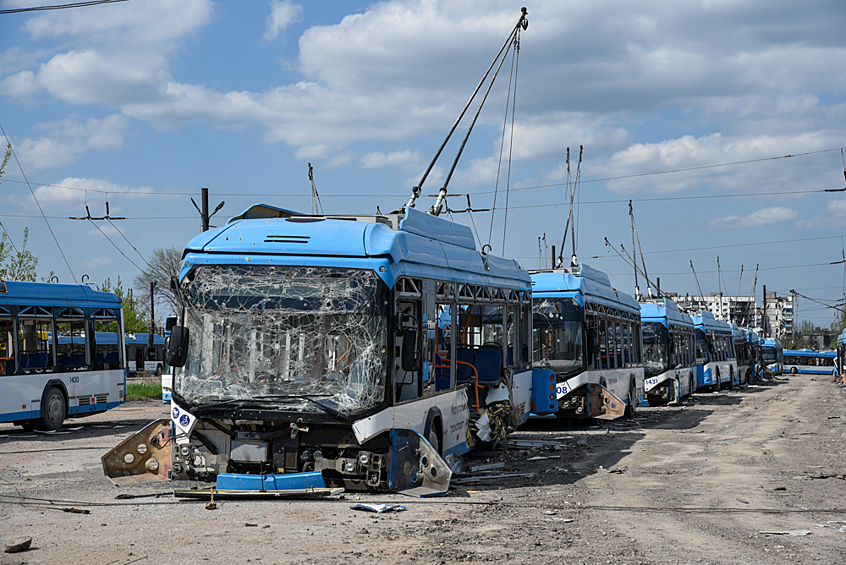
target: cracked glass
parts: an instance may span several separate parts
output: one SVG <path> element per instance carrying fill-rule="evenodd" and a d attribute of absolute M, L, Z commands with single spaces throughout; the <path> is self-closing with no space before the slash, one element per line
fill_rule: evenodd
<path fill-rule="evenodd" d="M 385 400 L 387 369 L 388 288 L 374 271 L 328 268 L 221 265 L 196 267 L 186 276 L 181 285 L 186 305 L 185 323 L 190 335 L 187 363 L 177 373 L 174 390 L 191 403 L 206 404 L 243 400 L 266 403 L 288 410 L 349 414 L 377 406 Z"/>

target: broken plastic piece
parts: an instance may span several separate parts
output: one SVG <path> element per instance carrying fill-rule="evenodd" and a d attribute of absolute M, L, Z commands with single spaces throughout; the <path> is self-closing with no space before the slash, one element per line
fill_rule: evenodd
<path fill-rule="evenodd" d="M 222 490 L 267 491 L 278 491 L 317 488 L 327 488 L 321 472 L 307 472 L 302 473 L 263 475 L 235 474 L 227 473 L 218 475 L 216 485 L 217 489 Z"/>

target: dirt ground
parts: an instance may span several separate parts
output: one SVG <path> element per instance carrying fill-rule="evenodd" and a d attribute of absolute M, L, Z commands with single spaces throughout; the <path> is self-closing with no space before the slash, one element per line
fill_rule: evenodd
<path fill-rule="evenodd" d="M 533 421 L 510 439 L 550 442 L 547 448 L 488 451 L 465 461 L 467 467 L 504 461 L 504 468 L 468 473 L 452 482 L 456 490 L 444 497 L 417 500 L 401 496 L 348 494 L 338 500 L 300 501 L 220 501 L 216 510 L 206 510 L 204 502 L 176 500 L 167 482 L 119 489 L 102 475 L 100 455 L 156 417 L 167 417 L 167 409 L 157 402 L 132 402 L 105 414 L 68 422 L 63 433 L 52 435 L 30 434 L 0 423 L 0 544 L 20 536 L 32 536 L 32 547 L 24 552 L 0 555 L 0 563 L 83 563 L 87 564 L 208 563 L 412 563 L 727 564 L 846 563 L 846 388 L 827 377 L 788 377 L 734 391 L 697 395 L 684 406 L 639 409 L 635 420 L 597 423 Z M 406 511 L 377 514 L 351 510 L 356 502 L 405 504 Z M 142 495 L 134 500 L 115 499 L 121 493 Z"/>

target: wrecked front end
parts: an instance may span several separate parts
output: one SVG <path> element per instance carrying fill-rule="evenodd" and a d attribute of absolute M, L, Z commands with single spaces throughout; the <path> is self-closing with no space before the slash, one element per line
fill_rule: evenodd
<path fill-rule="evenodd" d="M 183 323 L 189 337 L 185 362 L 174 376 L 169 450 L 171 454 L 170 477 L 175 480 L 219 481 L 222 476 L 262 477 L 303 473 L 321 473 L 326 485 L 360 491 L 392 491 L 423 488 L 447 490 L 450 470 L 429 443 L 412 430 L 386 431 L 371 438 L 357 438 L 353 424 L 389 405 L 388 351 L 389 337 L 388 288 L 373 271 L 332 268 L 207 265 L 192 268 L 180 284 L 184 302 Z M 142 443 L 136 443 L 103 458 L 107 474 L 120 484 L 122 476 L 151 475 L 133 453 L 137 465 L 128 466 L 125 455 Z"/>

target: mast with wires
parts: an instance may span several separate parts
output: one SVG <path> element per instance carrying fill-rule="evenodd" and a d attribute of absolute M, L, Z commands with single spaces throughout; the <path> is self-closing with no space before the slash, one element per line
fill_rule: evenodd
<path fill-rule="evenodd" d="M 412 195 L 405 206 L 414 208 L 416 200 L 421 196 L 422 187 L 446 145 L 478 93 L 487 80 L 493 68 L 497 67 L 483 96 L 453 163 L 447 175 L 444 185 L 440 189 L 435 203 L 428 212 L 436 216 L 441 213 L 447 192 L 447 187 L 466 143 L 502 65 L 509 51 L 514 47 L 515 53 L 519 54 L 519 43 L 520 31 L 528 28 L 527 9 L 523 7 L 518 21 L 487 70 L 453 125 L 425 171 L 418 185 L 412 188 Z"/>
<path fill-rule="evenodd" d="M 569 210 L 567 220 L 563 231 L 563 235 L 560 253 L 554 262 L 558 263 L 552 267 L 564 265 L 563 257 L 567 236 L 569 231 L 571 235 L 572 253 L 570 266 L 574 268 L 577 264 L 575 229 L 575 219 L 574 204 L 577 184 L 579 183 L 580 175 L 580 168 L 583 156 L 583 145 L 580 145 L 580 150 L 575 177 L 571 178 L 570 157 L 570 150 L 568 146 L 567 151 L 566 159 L 567 173 L 567 181 L 569 204 Z"/>
<path fill-rule="evenodd" d="M 693 272 L 694 277 L 700 294 L 698 295 L 703 296 L 705 296 L 702 294 L 702 290 L 698 280 L 692 260 L 690 260 L 690 266 Z"/>

